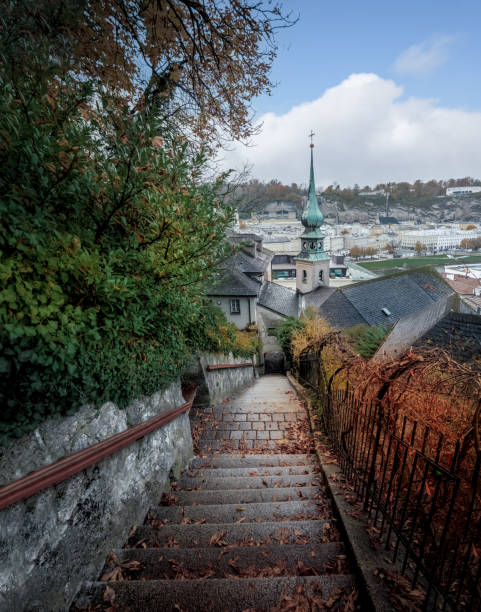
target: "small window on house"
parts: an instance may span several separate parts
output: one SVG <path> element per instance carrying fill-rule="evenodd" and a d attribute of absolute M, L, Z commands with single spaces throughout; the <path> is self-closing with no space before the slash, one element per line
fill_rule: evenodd
<path fill-rule="evenodd" d="M 323 282 L 323 270 L 320 270 L 319 273 L 319 281 Z"/>
<path fill-rule="evenodd" d="M 302 279 L 303 283 L 307 283 L 307 271 L 305 270 L 303 270 Z"/>
<path fill-rule="evenodd" d="M 231 299 L 230 302 L 230 313 L 233 314 L 240 314 L 240 300 L 238 299 Z"/>

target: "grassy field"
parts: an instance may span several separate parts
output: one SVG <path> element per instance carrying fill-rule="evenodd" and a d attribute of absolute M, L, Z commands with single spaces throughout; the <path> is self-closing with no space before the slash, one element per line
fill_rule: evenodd
<path fill-rule="evenodd" d="M 431 265 L 435 266 L 451 264 L 476 263 L 481 263 L 481 255 L 474 255 L 449 258 L 440 254 L 439 256 L 432 256 L 405 258 L 400 258 L 375 261 L 377 260 L 370 261 L 358 262 L 360 266 L 374 272 L 386 273 L 404 270 L 410 268 Z"/>

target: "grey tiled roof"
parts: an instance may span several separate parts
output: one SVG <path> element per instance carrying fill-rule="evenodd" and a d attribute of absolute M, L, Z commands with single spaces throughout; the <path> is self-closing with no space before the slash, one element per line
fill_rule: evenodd
<path fill-rule="evenodd" d="M 481 316 L 474 314 L 467 314 L 450 312 L 414 344 L 416 347 L 437 348 L 442 348 L 450 353 L 453 358 L 459 361 L 468 361 L 474 356 L 479 356 L 481 353 Z"/>
<path fill-rule="evenodd" d="M 410 276 L 408 277 L 426 292 L 429 297 L 434 300 L 453 294 L 454 292 L 447 282 L 440 276 L 432 272 L 421 270 L 414 270 L 406 274 Z"/>
<path fill-rule="evenodd" d="M 284 316 L 292 316 L 296 317 L 298 313 L 298 297 L 296 292 L 292 290 L 277 284 L 269 282 L 265 282 L 262 287 L 258 300 L 258 304 L 267 308 Z"/>
<path fill-rule="evenodd" d="M 335 292 L 335 288 L 331 287 L 321 287 L 313 291 L 303 295 L 306 306 L 310 306 L 319 307 Z"/>
<path fill-rule="evenodd" d="M 421 310 L 441 298 L 453 293 L 452 289 L 436 274 L 427 270 L 418 270 L 398 274 L 388 277 L 382 277 L 348 286 L 341 287 L 320 304 L 320 314 L 328 319 L 333 326 L 345 328 L 361 323 L 372 326 L 395 323 L 400 318 Z M 390 311 L 389 316 L 382 312 L 383 307 Z"/>
<path fill-rule="evenodd" d="M 320 307 L 320 316 L 326 319 L 334 327 L 347 328 L 359 324 L 368 324 L 367 321 L 358 311 L 347 298 L 341 290 L 335 290 L 332 294 Z"/>
<path fill-rule="evenodd" d="M 207 292 L 207 295 L 218 296 L 257 296 L 261 286 L 258 282 L 252 280 L 247 276 L 241 272 L 232 269 L 228 269 L 220 272 Z"/>
<path fill-rule="evenodd" d="M 269 256 L 263 254 L 259 254 L 255 258 L 247 254 L 243 251 L 240 251 L 232 257 L 234 267 L 245 274 L 263 274 L 269 264 L 270 260 Z"/>
<path fill-rule="evenodd" d="M 256 234 L 252 233 L 233 233 L 227 236 L 228 241 L 237 244 L 243 242 L 249 242 L 255 241 L 260 242 L 264 239 L 262 237 Z"/>

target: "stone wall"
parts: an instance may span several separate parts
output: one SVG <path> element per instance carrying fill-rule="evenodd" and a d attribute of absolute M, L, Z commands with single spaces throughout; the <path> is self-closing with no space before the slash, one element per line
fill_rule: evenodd
<path fill-rule="evenodd" d="M 169 487 L 169 477 L 177 477 L 192 457 L 192 441 L 188 414 L 183 414 L 167 425 L 155 431 L 106 459 L 61 483 L 10 507 L 0 511 L 0 609 L 12 612 L 28 610 L 49 611 L 67 609 L 82 581 L 97 579 L 109 550 L 123 545 L 131 525 L 142 523 L 150 506 L 158 504 L 163 491 Z M 46 421 L 35 430 L 5 449 L 0 449 L 0 484 L 5 484 L 64 456 L 75 452 L 184 403 L 179 381 L 162 392 L 134 402 L 124 411 L 112 403 L 106 403 L 98 409 L 86 405 L 73 416 Z"/>
<path fill-rule="evenodd" d="M 253 367 L 236 368 L 210 371 L 206 370 L 208 365 L 246 363 L 252 360 L 245 358 L 232 357 L 232 355 L 227 355 L 208 353 L 204 353 L 200 355 L 200 363 L 208 390 L 209 394 L 209 400 L 211 404 L 218 403 L 227 397 L 245 387 L 253 382 L 255 376 Z"/>

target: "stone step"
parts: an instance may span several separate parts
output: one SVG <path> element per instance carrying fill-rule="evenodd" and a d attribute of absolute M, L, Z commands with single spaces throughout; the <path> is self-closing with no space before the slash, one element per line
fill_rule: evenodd
<path fill-rule="evenodd" d="M 315 455 L 305 454 L 254 454 L 243 456 L 240 454 L 236 455 L 226 454 L 219 454 L 211 457 L 203 458 L 194 458 L 190 465 L 191 469 L 219 468 L 248 467 L 260 468 L 277 466 L 281 467 L 294 466 L 308 466 L 317 465 L 317 459 Z"/>
<path fill-rule="evenodd" d="M 244 577 L 245 570 L 255 568 L 268 576 L 274 567 L 280 576 L 297 575 L 319 575 L 325 573 L 342 573 L 348 571 L 343 545 L 338 542 L 310 545 L 275 545 L 217 548 L 211 547 L 205 548 L 129 549 L 113 550 L 120 563 L 139 562 L 142 567 L 140 571 L 132 572 L 126 569 L 124 577 L 146 580 L 167 579 L 175 579 L 178 574 L 188 578 L 223 578 L 231 576 Z M 101 576 L 113 570 L 116 566 L 112 564 L 103 568 Z"/>
<path fill-rule="evenodd" d="M 183 490 L 201 490 L 246 489 L 265 488 L 267 483 L 267 488 L 297 487 L 314 486 L 320 483 L 320 474 L 312 474 L 288 475 L 282 476 L 270 476 L 256 477 L 252 476 L 242 477 L 225 477 L 209 478 L 208 476 L 200 478 L 195 478 L 191 477 L 182 479 L 179 483 L 183 485 Z"/>
<path fill-rule="evenodd" d="M 219 612 L 241 612 L 248 609 L 268 610 L 278 605 L 283 597 L 291 595 L 299 589 L 301 593 L 312 594 L 318 599 L 318 608 L 321 609 L 320 599 L 326 601 L 338 588 L 347 595 L 355 587 L 352 575 L 327 575 L 325 576 L 254 578 L 200 580 L 170 580 L 95 582 L 87 583 L 76 597 L 72 610 L 88 609 L 88 606 L 105 605 L 104 597 L 107 587 L 115 596 L 114 603 L 122 610 L 129 608 L 129 612 L 161 611 L 166 612 L 215 610 Z M 330 605 L 329 610 L 342 610 L 344 607 L 340 596 L 336 604 Z M 310 609 L 305 607 L 297 609 Z"/>
<path fill-rule="evenodd" d="M 327 503 L 317 503 L 313 500 L 293 501 L 275 502 L 249 503 L 244 505 L 234 504 L 191 506 L 178 507 L 174 506 L 152 507 L 149 512 L 150 517 L 158 521 L 164 520 L 170 523 L 195 522 L 202 520 L 209 523 L 235 523 L 241 520 L 249 523 L 265 521 L 280 521 L 284 519 L 299 520 L 323 519 L 328 518 L 329 514 Z"/>
<path fill-rule="evenodd" d="M 262 439 L 248 439 L 248 436 L 241 436 L 240 439 L 218 439 L 214 440 L 204 439 L 200 440 L 197 445 L 199 455 L 205 457 L 213 454 L 231 452 L 242 454 L 252 450 L 258 452 L 268 451 L 274 453 L 280 449 L 280 444 L 285 444 L 286 435 L 281 433 L 281 439 L 265 439 L 261 435 Z M 280 432 L 269 432 L 276 435 Z M 249 432 L 240 432 L 244 434 Z M 262 434 L 267 432 L 258 432 Z"/>
<path fill-rule="evenodd" d="M 157 528 L 147 524 L 137 526 L 131 533 L 125 547 L 172 548 L 204 547 L 213 546 L 217 548 L 221 546 L 244 545 L 248 546 L 274 543 L 314 545 L 324 541 L 336 541 L 338 537 L 335 519 L 327 520 L 310 520 L 254 523 L 200 524 L 174 524 L 168 523 Z"/>
<path fill-rule="evenodd" d="M 306 418 L 306 413 L 303 407 L 296 402 L 280 402 L 244 401 L 228 404 L 213 409 L 213 415 L 218 419 L 227 414 L 267 414 L 271 415 L 276 414 L 297 414 L 299 418 Z"/>
<path fill-rule="evenodd" d="M 192 469 L 185 472 L 179 482 L 182 485 L 189 482 L 189 478 L 201 478 L 208 477 L 209 479 L 221 477 L 239 477 L 258 476 L 262 477 L 269 476 L 277 476 L 294 475 L 298 474 L 305 475 L 312 473 L 316 473 L 320 470 L 315 466 L 303 466 L 283 466 L 261 467 L 257 468 L 253 467 L 208 468 Z"/>
<path fill-rule="evenodd" d="M 215 495 L 211 490 L 179 491 L 172 492 L 170 498 L 172 500 L 176 498 L 175 506 L 183 506 L 211 504 L 214 499 L 217 504 L 236 504 L 260 502 L 271 502 L 288 501 L 313 498 L 312 497 L 321 493 L 319 487 L 298 487 L 268 488 L 265 484 L 263 488 L 259 488 L 215 491 Z"/>

